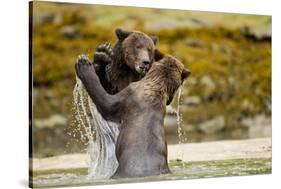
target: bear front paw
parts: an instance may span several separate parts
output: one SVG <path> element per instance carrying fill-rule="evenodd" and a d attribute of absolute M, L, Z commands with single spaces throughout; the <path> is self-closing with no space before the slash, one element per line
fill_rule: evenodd
<path fill-rule="evenodd" d="M 90 78 L 91 74 L 95 73 L 95 71 L 94 67 L 91 63 L 88 57 L 89 56 L 83 55 L 79 55 L 76 62 L 75 67 L 76 73 L 79 78 L 83 81 L 88 80 L 86 79 Z"/>
<path fill-rule="evenodd" d="M 92 61 L 96 64 L 110 64 L 112 62 L 113 54 L 113 50 L 110 44 L 111 43 L 105 43 L 101 44 L 97 47 L 95 52 L 94 55 L 94 61 Z"/>

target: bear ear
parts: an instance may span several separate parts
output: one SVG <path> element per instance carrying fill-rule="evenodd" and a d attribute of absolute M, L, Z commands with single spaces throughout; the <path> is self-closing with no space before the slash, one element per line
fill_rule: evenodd
<path fill-rule="evenodd" d="M 131 32 L 126 31 L 119 28 L 118 27 L 115 31 L 117 38 L 122 41 L 129 36 Z"/>
<path fill-rule="evenodd" d="M 188 69 L 184 69 L 181 76 L 183 81 L 185 79 L 192 73 L 188 70 Z"/>
<path fill-rule="evenodd" d="M 164 54 L 157 49 L 155 49 L 154 52 L 154 60 L 157 61 L 161 60 L 164 56 Z"/>
<path fill-rule="evenodd" d="M 156 36 L 150 36 L 150 37 L 153 41 L 154 45 L 156 45 L 159 40 L 160 39 Z"/>

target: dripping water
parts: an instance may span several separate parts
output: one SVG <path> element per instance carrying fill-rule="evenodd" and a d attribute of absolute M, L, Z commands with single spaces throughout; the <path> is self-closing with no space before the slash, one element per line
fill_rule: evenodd
<path fill-rule="evenodd" d="M 87 153 L 88 157 L 88 174 L 89 178 L 102 179 L 109 178 L 113 175 L 116 170 L 118 166 L 117 159 L 115 153 L 115 143 L 117 139 L 119 133 L 118 124 L 116 123 L 104 120 L 104 119 L 98 111 L 95 105 L 90 98 L 85 89 L 80 79 L 76 76 L 76 83 L 73 92 L 73 104 L 75 123 L 75 131 L 79 133 L 81 138 L 80 139 L 86 146 Z M 177 109 L 171 107 L 171 111 L 177 115 L 177 129 L 179 141 L 179 144 L 182 144 L 186 142 L 186 134 L 183 128 L 183 121 L 181 109 L 182 101 L 182 86 L 178 88 Z M 183 159 L 184 152 L 181 152 L 181 159 Z"/>
<path fill-rule="evenodd" d="M 183 97 L 182 92 L 183 84 L 179 87 L 178 91 L 177 106 L 176 116 L 177 114 L 177 129 L 179 141 L 178 144 L 183 144 L 187 142 L 187 138 L 185 130 L 183 128 L 183 117 L 181 109 L 182 104 L 183 100 L 182 101 Z M 184 153 L 184 151 L 182 151 L 181 154 L 181 159 L 183 159 Z M 184 166 L 184 161 L 182 161 L 182 166 Z"/>
<path fill-rule="evenodd" d="M 177 99 L 174 100 L 177 100 L 176 107 L 174 107 L 171 105 L 167 106 L 167 113 L 168 111 L 171 115 L 172 114 L 176 115 L 177 128 L 178 142 L 179 145 L 187 142 L 187 136 L 186 132 L 183 127 L 183 117 L 181 108 L 183 99 L 182 90 L 184 83 L 179 87 L 179 88 L 177 92 Z M 183 159 L 184 153 L 184 151 L 183 151 L 179 153 L 181 154 L 180 155 L 179 159 Z M 182 166 L 184 166 L 184 162 L 183 162 Z"/>
<path fill-rule="evenodd" d="M 76 129 L 80 134 L 82 142 L 86 145 L 88 158 L 88 174 L 89 178 L 101 179 L 110 178 L 114 173 L 118 166 L 118 164 L 115 153 L 115 143 L 117 139 L 119 132 L 118 128 L 118 124 L 113 122 L 107 121 L 101 116 L 96 107 L 87 93 L 80 79 L 76 76 L 76 83 L 73 92 L 73 103 L 74 115 L 76 123 Z"/>

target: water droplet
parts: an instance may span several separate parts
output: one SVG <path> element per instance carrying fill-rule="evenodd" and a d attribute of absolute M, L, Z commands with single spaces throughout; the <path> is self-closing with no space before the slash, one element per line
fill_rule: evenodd
<path fill-rule="evenodd" d="M 79 133 L 80 137 L 75 140 L 78 142 L 82 142 L 86 146 L 88 158 L 88 176 L 92 178 L 110 178 L 118 167 L 118 163 L 115 154 L 115 142 L 117 139 L 119 132 L 117 123 L 109 122 L 103 119 L 96 107 L 88 95 L 81 81 L 76 76 L 76 83 L 73 92 L 73 107 L 74 127 L 72 137 L 77 137 L 75 132 Z"/>

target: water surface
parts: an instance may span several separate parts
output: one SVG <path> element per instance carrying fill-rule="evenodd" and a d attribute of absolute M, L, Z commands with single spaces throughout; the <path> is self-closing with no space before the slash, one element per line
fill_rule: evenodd
<path fill-rule="evenodd" d="M 33 187 L 47 187 L 76 185 L 77 186 L 90 185 L 111 184 L 154 181 L 169 180 L 191 179 L 202 178 L 206 178 L 228 176 L 239 176 L 248 175 L 267 174 L 271 174 L 271 158 L 258 158 L 254 159 L 246 159 L 228 160 L 216 161 L 194 162 L 190 162 L 172 161 L 168 164 L 173 174 L 168 174 L 164 175 L 139 178 L 121 179 L 94 179 L 88 176 L 88 168 L 72 169 L 57 170 L 39 171 L 35 171 L 33 174 Z"/>

